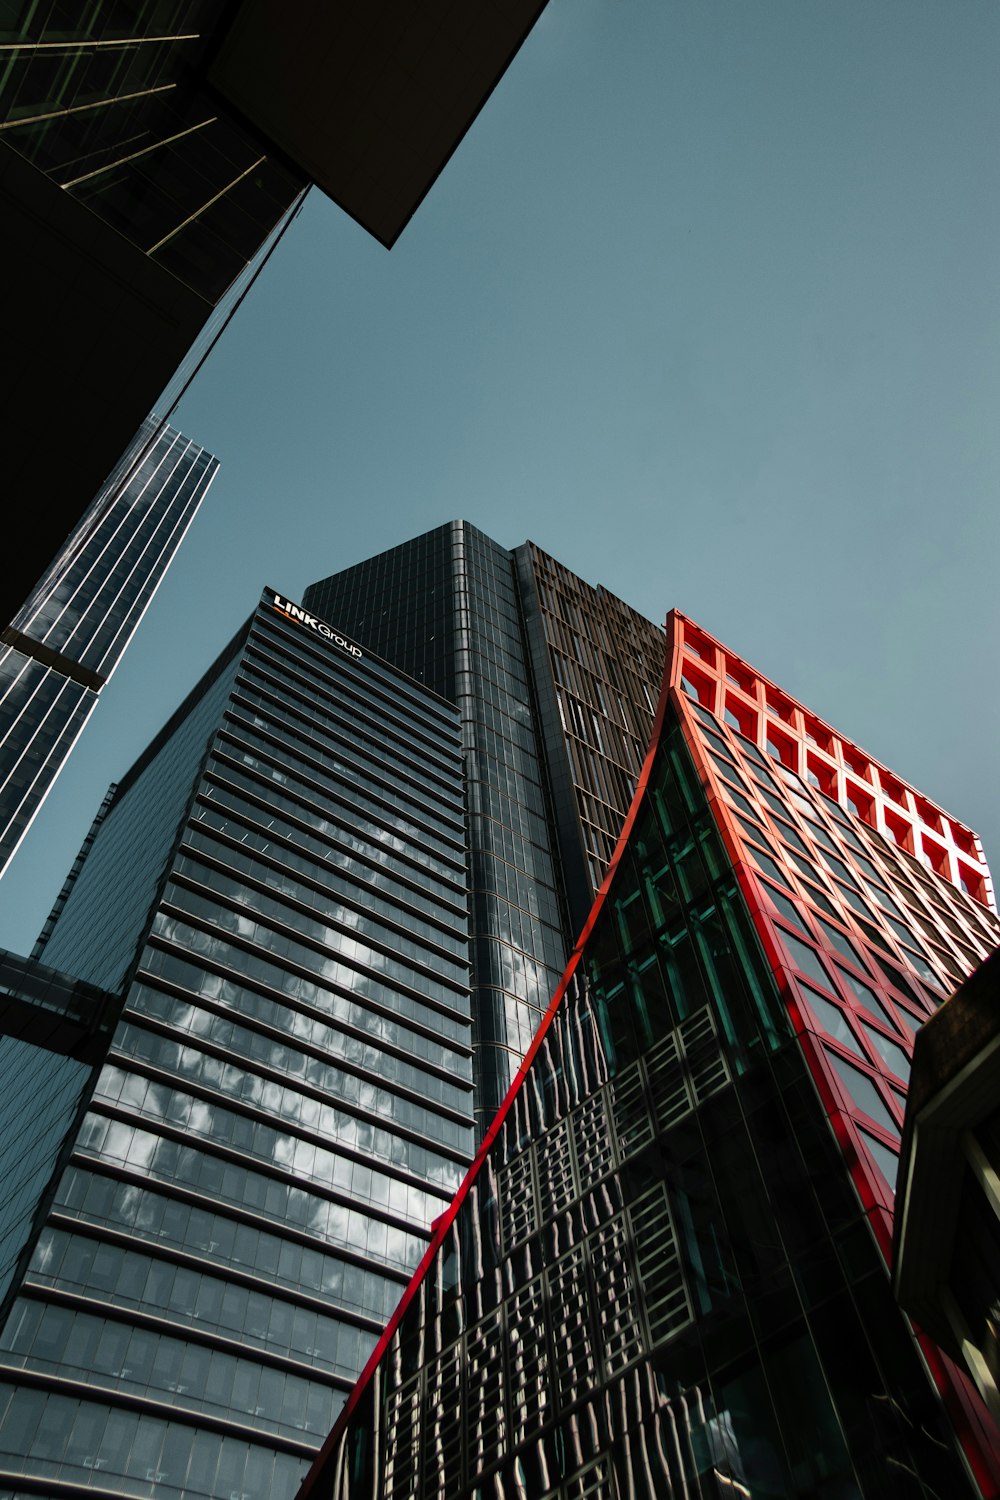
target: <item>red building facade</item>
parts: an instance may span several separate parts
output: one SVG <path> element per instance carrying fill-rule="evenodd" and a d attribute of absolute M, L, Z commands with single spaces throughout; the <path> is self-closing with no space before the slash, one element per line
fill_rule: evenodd
<path fill-rule="evenodd" d="M 667 620 L 667 661 L 651 746 L 609 873 L 532 1047 L 468 1175 L 302 1492 L 303 1500 L 382 1500 L 489 1495 L 557 1500 L 657 1500 L 664 1496 L 835 1497 L 841 1500 L 1000 1494 L 1000 1437 L 968 1380 L 898 1312 L 888 1279 L 896 1169 L 913 1034 L 999 939 L 990 881 L 977 837 L 676 611 Z"/>

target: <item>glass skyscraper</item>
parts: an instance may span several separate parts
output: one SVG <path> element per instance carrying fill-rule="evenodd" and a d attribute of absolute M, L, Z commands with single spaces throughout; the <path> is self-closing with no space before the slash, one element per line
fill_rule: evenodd
<path fill-rule="evenodd" d="M 663 661 L 664 633 L 605 590 L 588 584 L 531 544 L 511 552 L 460 519 L 319 582 L 306 591 L 306 602 L 455 703 L 461 712 L 469 803 L 469 843 L 472 877 L 474 1022 L 478 1128 L 482 1135 L 496 1112 L 537 1028 L 614 846 L 642 760 Z"/>
<path fill-rule="evenodd" d="M 36 948 L 35 959 L 113 1001 L 114 1037 L 97 1079 L 67 1078 L 37 1175 L 56 1165 L 28 1228 L 22 1193 L 14 1304 L 0 1337 L 0 1493 L 253 1497 L 289 1494 L 312 1462 L 303 1496 L 356 1500 L 629 1500 L 733 1496 L 900 1500 L 990 1493 L 1000 1474 L 995 1436 L 969 1383 L 897 1313 L 885 1273 L 911 1033 L 998 938 L 991 883 L 976 836 L 675 611 L 664 631 L 529 544 L 510 552 L 461 521 L 314 584 L 301 607 L 267 590 L 256 613 L 104 804 Z M 624 822 L 609 883 L 603 870 Z"/>
<path fill-rule="evenodd" d="M 901 1123 L 913 1033 L 1000 935 L 976 836 L 677 612 L 667 620 L 669 657 L 651 747 L 612 867 L 526 1061 L 366 1372 L 300 1494 L 301 1500 L 663 1500 L 667 1497 L 864 1500 L 996 1495 L 1000 1479 L 1000 1437 L 967 1379 L 897 1309 L 887 1271 Z"/>
<path fill-rule="evenodd" d="M 566 931 L 542 753 L 511 554 L 468 523 L 457 521 L 313 585 L 304 596 L 308 604 L 457 705 L 461 718 L 468 798 L 478 1127 L 482 1134 L 495 1113 L 538 1026 L 566 958 Z"/>
<path fill-rule="evenodd" d="M 306 610 L 267 590 L 256 612 L 106 801 L 36 949 L 35 959 L 118 998 L 103 1064 L 63 1147 L 26 1270 L 0 1337 L 0 1493 L 181 1497 L 289 1496 L 323 1440 L 471 1160 L 473 1142 L 466 837 L 459 718 L 453 707 Z"/>
<path fill-rule="evenodd" d="M 663 666 L 665 643 L 663 630 L 604 588 L 586 582 L 529 541 L 512 552 L 552 797 L 555 823 L 573 938 L 585 921 L 615 849 L 647 747 Z"/>
<path fill-rule="evenodd" d="M 0 632 L 0 872 L 7 865 L 94 708 L 99 694 L 121 657 L 218 469 L 217 459 L 165 423 L 152 418 L 145 423 L 77 527 L 11 623 Z"/>

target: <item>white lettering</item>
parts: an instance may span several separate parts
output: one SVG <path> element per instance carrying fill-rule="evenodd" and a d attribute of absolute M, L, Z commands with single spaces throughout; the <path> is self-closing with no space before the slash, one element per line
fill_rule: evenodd
<path fill-rule="evenodd" d="M 325 623 L 307 612 L 304 608 L 282 598 L 276 592 L 273 596 L 273 608 L 286 618 L 297 621 L 329 640 L 356 659 L 362 659 L 363 653 L 361 649 L 335 632 Z"/>

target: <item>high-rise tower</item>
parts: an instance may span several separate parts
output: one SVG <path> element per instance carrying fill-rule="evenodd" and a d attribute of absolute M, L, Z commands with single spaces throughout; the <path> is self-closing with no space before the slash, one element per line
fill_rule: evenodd
<path fill-rule="evenodd" d="M 79 991 L 102 1007 L 104 1060 L 95 1081 L 68 1061 L 55 1080 L 66 1100 L 50 1117 L 38 1171 L 57 1166 L 48 1191 L 37 1181 L 34 1233 L 26 1234 L 24 1199 L 0 1198 L 0 1250 L 7 1241 L 3 1210 L 17 1215 L 11 1255 L 26 1247 L 0 1343 L 0 1490 L 6 1493 L 114 1496 L 285 1498 L 323 1440 L 471 1159 L 473 1143 L 465 822 L 458 716 L 453 707 L 309 612 L 268 590 L 254 615 L 108 798 L 35 951 L 45 964 L 86 982 L 58 1005 L 80 1008 Z M 17 1051 L 0 1047 L 4 1121 L 31 1116 L 46 1100 L 21 1093 L 18 1079 L 53 1078 L 52 1047 L 29 1069 L 30 1033 Z M 13 968 L 28 1013 L 33 975 Z"/>
<path fill-rule="evenodd" d="M 630 801 L 648 735 L 663 658 L 663 632 L 604 589 L 591 586 L 530 544 L 511 552 L 465 521 L 455 521 L 310 586 L 305 602 L 456 704 L 461 714 L 469 803 L 477 1121 L 481 1135 L 492 1119 L 537 1028 L 566 957 L 594 896 Z"/>
<path fill-rule="evenodd" d="M 873 1500 L 998 1494 L 1000 1439 L 969 1382 L 901 1315 L 887 1273 L 901 1122 L 913 1033 L 1000 935 L 977 837 L 679 613 L 668 618 L 668 660 L 651 747 L 612 867 L 530 1052 L 406 1295 L 301 1493 L 302 1500 L 456 1500 L 488 1493 L 500 1500 L 662 1500 L 666 1497 Z"/>
<path fill-rule="evenodd" d="M 978 1398 L 929 1342 L 916 1342 L 892 1301 L 885 1269 L 910 1034 L 998 937 L 989 877 L 976 836 L 679 614 L 663 632 L 528 545 L 512 554 L 459 521 L 313 586 L 303 608 L 271 595 L 108 801 L 46 928 L 37 956 L 125 1005 L 82 1127 L 71 1126 L 13 1284 L 19 1298 L 0 1338 L 1 1475 L 18 1493 L 83 1492 L 95 1471 L 103 1491 L 150 1496 L 276 1495 L 308 1461 L 433 1229 L 432 1247 L 310 1482 L 311 1493 L 362 1500 L 494 1494 L 501 1500 L 693 1496 L 891 1497 L 989 1494 L 1000 1468 Z M 558 944 L 573 945 L 573 904 L 597 879 L 605 819 L 624 818 L 663 646 L 669 663 L 655 736 L 612 874 L 552 1006 L 539 1004 Z M 472 1152 L 475 1062 L 482 1155 L 447 1207 Z M 488 1102 L 513 1080 L 494 1124 Z"/>
<path fill-rule="evenodd" d="M 589 584 L 529 541 L 513 551 L 525 634 L 528 643 L 570 919 L 573 939 L 588 915 L 616 847 L 647 747 L 663 668 L 665 640 L 662 630 L 602 586 Z"/>
<path fill-rule="evenodd" d="M 9 625 L 0 630 L 0 873 L 10 860 L 53 783 L 137 627 L 219 467 L 216 458 L 168 425 L 152 418 L 143 425 L 64 546 Z"/>

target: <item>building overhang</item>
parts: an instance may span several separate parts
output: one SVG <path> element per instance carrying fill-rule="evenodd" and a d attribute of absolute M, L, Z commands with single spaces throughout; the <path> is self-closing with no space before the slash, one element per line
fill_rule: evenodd
<path fill-rule="evenodd" d="M 543 9 L 546 0 L 496 0 L 490 5 L 470 5 L 467 0 L 383 0 L 379 3 L 288 4 L 288 0 L 243 0 L 209 70 L 209 81 L 252 125 L 387 248 L 395 242 L 491 93 Z"/>
<path fill-rule="evenodd" d="M 7 551 L 0 624 L 8 624 L 85 511 L 209 317 L 211 305 L 12 148 L 0 140 L 0 205 L 11 280 L 5 312 L 6 362 L 0 380 L 5 435 L 5 491 L 10 517 L 20 522 L 15 544 Z"/>

